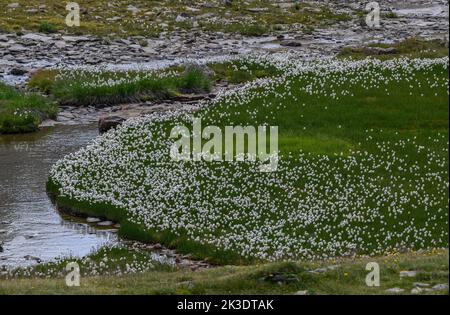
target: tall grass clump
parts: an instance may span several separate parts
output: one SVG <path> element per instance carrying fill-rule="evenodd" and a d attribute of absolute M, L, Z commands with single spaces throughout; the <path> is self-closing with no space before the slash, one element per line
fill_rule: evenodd
<path fill-rule="evenodd" d="M 57 110 L 57 106 L 45 97 L 31 93 L 21 93 L 13 88 L 1 83 L 0 84 L 0 134 L 13 133 L 29 132 L 37 130 L 40 123 L 43 119 L 50 118 L 56 118 Z"/>
<path fill-rule="evenodd" d="M 199 71 L 193 70 L 182 74 L 172 71 L 106 71 L 102 70 L 94 71 L 77 69 L 79 70 L 61 70 L 49 88 L 44 85 L 46 89 L 50 90 L 51 96 L 59 103 L 64 105 L 85 106 L 91 105 L 100 106 L 104 106 L 129 102 L 135 102 L 170 98 L 176 96 L 180 93 L 201 93 L 210 91 L 211 87 L 211 80 Z"/>

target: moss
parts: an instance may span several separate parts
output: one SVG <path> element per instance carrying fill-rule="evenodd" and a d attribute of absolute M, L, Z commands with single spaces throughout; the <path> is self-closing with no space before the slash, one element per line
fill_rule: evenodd
<path fill-rule="evenodd" d="M 38 31 L 44 33 L 55 33 L 59 30 L 58 29 L 56 25 L 46 21 L 43 21 L 39 26 Z"/>

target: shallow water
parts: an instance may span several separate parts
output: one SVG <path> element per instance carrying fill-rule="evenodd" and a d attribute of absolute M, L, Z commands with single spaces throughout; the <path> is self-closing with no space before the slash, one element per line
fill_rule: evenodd
<path fill-rule="evenodd" d="M 67 154 L 75 151 L 86 144 L 98 135 L 97 126 L 93 125 L 86 126 L 60 126 L 31 134 L 4 136 L 0 136 L 0 242 L 5 252 L 0 253 L 0 265 L 10 266 L 24 266 L 36 263 L 37 258 L 43 261 L 51 260 L 59 256 L 83 256 L 102 245 L 107 244 L 114 244 L 118 242 L 118 238 L 114 230 L 98 230 L 77 219 L 66 216 L 62 217 L 57 211 L 46 194 L 45 185 L 51 165 Z"/>

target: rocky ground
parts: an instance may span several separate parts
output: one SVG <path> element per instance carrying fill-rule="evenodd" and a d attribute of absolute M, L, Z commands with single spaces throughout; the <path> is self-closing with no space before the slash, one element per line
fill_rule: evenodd
<path fill-rule="evenodd" d="M 320 1 L 321 4 L 328 4 L 336 12 L 344 12 L 353 18 L 337 22 L 329 26 L 312 30 L 310 34 L 293 29 L 292 25 L 284 30 L 271 30 L 268 34 L 258 37 L 249 37 L 234 33 L 206 32 L 194 27 L 189 30 L 174 30 L 170 32 L 162 32 L 158 38 L 147 38 L 143 36 L 134 36 L 118 39 L 86 35 L 80 36 L 66 35 L 59 33 L 53 34 L 31 33 L 6 33 L 0 34 L 0 79 L 16 84 L 24 81 L 28 73 L 38 68 L 65 65 L 84 65 L 152 63 L 156 65 L 178 58 L 201 58 L 220 55 L 243 54 L 253 51 L 275 51 L 291 49 L 302 52 L 307 56 L 333 55 L 344 46 L 359 45 L 374 41 L 391 42 L 410 37 L 420 36 L 428 39 L 435 38 L 448 39 L 448 1 L 443 0 L 431 1 L 421 0 L 405 1 L 379 1 L 382 9 L 381 24 L 380 29 L 369 29 L 364 22 L 364 2 L 334 1 Z M 294 5 L 293 1 L 282 2 L 284 6 Z M 393 12 L 393 16 L 385 17 L 383 12 Z"/>

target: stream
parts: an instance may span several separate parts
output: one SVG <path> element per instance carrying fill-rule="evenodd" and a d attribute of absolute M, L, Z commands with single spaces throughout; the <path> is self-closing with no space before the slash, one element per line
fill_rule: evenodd
<path fill-rule="evenodd" d="M 98 135 L 97 124 L 80 126 L 59 126 L 49 129 L 45 129 L 36 133 L 16 135 L 6 135 L 0 136 L 0 242 L 4 250 L 0 254 L 0 266 L 13 267 L 19 267 L 31 265 L 41 261 L 49 261 L 62 256 L 83 257 L 102 245 L 119 243 L 116 230 L 95 228 L 80 219 L 74 218 L 60 214 L 56 209 L 47 195 L 45 186 L 50 168 L 56 161 L 64 156 L 81 148 Z"/>

